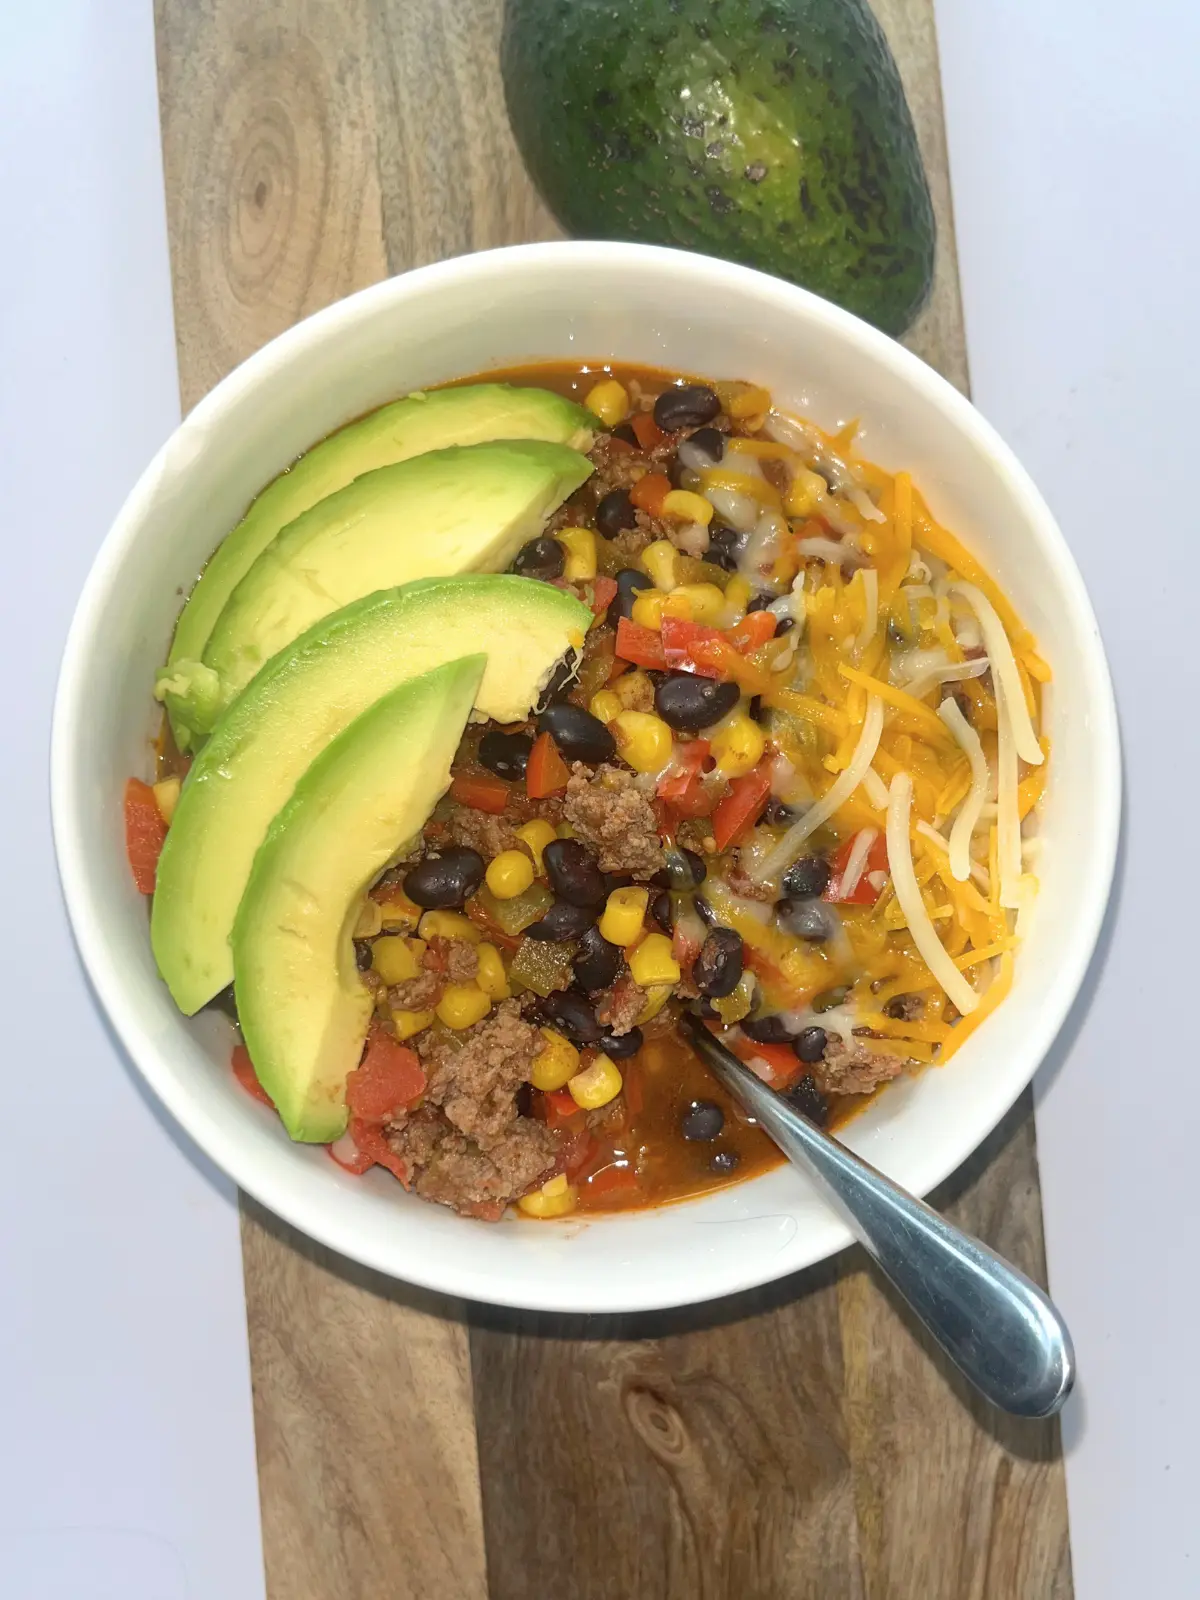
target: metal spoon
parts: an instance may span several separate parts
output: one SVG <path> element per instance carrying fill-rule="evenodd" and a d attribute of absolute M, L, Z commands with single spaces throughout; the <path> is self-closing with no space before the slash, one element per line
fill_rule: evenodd
<path fill-rule="evenodd" d="M 975 1387 L 996 1406 L 1019 1417 L 1046 1417 L 1058 1412 L 1074 1382 L 1074 1355 L 1069 1332 L 1054 1305 L 1031 1280 L 973 1237 L 962 1232 L 815 1125 L 747 1068 L 693 1015 L 683 1021 L 698 1054 L 730 1094 L 756 1119 L 794 1165 L 809 1175 L 948 1356 Z"/>

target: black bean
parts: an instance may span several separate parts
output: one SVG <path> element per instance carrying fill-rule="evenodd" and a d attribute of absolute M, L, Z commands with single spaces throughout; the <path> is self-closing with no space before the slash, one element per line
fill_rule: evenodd
<path fill-rule="evenodd" d="M 636 521 L 636 511 L 627 488 L 615 488 L 602 497 L 597 506 L 594 519 L 597 531 L 606 539 L 613 539 L 619 532 L 632 528 Z"/>
<path fill-rule="evenodd" d="M 794 1035 L 779 1014 L 767 1014 L 754 1018 L 745 1018 L 739 1025 L 744 1033 L 753 1041 L 764 1043 L 785 1043 L 792 1042 Z"/>
<path fill-rule="evenodd" d="M 762 707 L 762 699 L 760 695 L 751 696 L 747 710 L 750 717 L 755 720 L 759 720 L 761 715 Z"/>
<path fill-rule="evenodd" d="M 784 873 L 781 885 L 786 896 L 797 899 L 815 898 L 823 894 L 831 879 L 831 870 L 828 863 L 819 856 L 807 856 L 796 861 Z"/>
<path fill-rule="evenodd" d="M 582 658 L 579 654 L 573 653 L 559 661 L 539 697 L 538 710 L 542 710 L 561 697 L 577 679 Z"/>
<path fill-rule="evenodd" d="M 371 943 L 365 940 L 355 940 L 355 958 L 357 970 L 362 971 L 369 969 L 372 963 L 372 948 Z"/>
<path fill-rule="evenodd" d="M 537 725 L 539 732 L 549 732 L 562 756 L 569 761 L 576 760 L 596 764 L 612 759 L 616 752 L 615 739 L 603 722 L 581 707 L 568 702 L 561 702 L 549 706 L 539 715 Z"/>
<path fill-rule="evenodd" d="M 634 1027 L 622 1035 L 606 1034 L 598 1040 L 598 1048 L 612 1059 L 626 1059 L 637 1053 L 641 1048 L 644 1041 L 644 1036 L 640 1028 Z"/>
<path fill-rule="evenodd" d="M 526 936 L 540 941 L 563 943 L 580 938 L 591 925 L 595 915 L 595 907 L 581 907 L 562 900 L 556 900 L 542 918 L 525 929 Z"/>
<path fill-rule="evenodd" d="M 653 588 L 653 583 L 646 573 L 633 569 L 622 569 L 616 574 L 617 594 L 609 609 L 609 617 L 614 620 L 621 617 L 631 621 L 633 603 L 637 593 L 649 588 Z"/>
<path fill-rule="evenodd" d="M 795 810 L 773 796 L 767 803 L 763 813 L 763 822 L 772 825 L 789 824 L 797 819 L 798 814 Z"/>
<path fill-rule="evenodd" d="M 563 547 L 556 539 L 547 536 L 533 539 L 520 548 L 512 564 L 512 571 L 516 574 L 548 581 L 561 576 L 565 565 L 565 552 Z"/>
<path fill-rule="evenodd" d="M 680 1128 L 684 1139 L 690 1142 L 708 1142 L 718 1137 L 724 1128 L 724 1115 L 720 1107 L 711 1101 L 693 1100 L 685 1110 L 680 1121 Z"/>
<path fill-rule="evenodd" d="M 549 885 L 556 896 L 574 905 L 595 907 L 606 898 L 606 883 L 593 855 L 582 843 L 575 839 L 556 840 L 547 844 L 543 851 L 543 860 Z"/>
<path fill-rule="evenodd" d="M 885 1015 L 892 1019 L 909 1021 L 918 1019 L 924 1014 L 924 1001 L 915 993 L 897 995 L 887 1002 L 884 1008 Z"/>
<path fill-rule="evenodd" d="M 737 1152 L 733 1150 L 720 1150 L 712 1155 L 709 1165 L 713 1172 L 723 1175 L 733 1172 L 739 1164 L 740 1158 Z"/>
<path fill-rule="evenodd" d="M 577 982 L 587 991 L 594 992 L 607 988 L 616 980 L 622 964 L 622 950 L 602 937 L 598 928 L 593 924 L 582 931 L 573 963 L 573 969 Z"/>
<path fill-rule="evenodd" d="M 828 1102 L 817 1086 L 815 1081 L 811 1075 L 805 1075 L 785 1091 L 785 1097 L 793 1106 L 817 1125 L 822 1126 L 827 1122 L 829 1113 Z"/>
<path fill-rule="evenodd" d="M 775 637 L 778 638 L 790 632 L 796 626 L 795 617 L 788 615 L 784 615 L 777 618 L 775 629 Z"/>
<path fill-rule="evenodd" d="M 768 591 L 761 591 L 751 598 L 746 607 L 747 614 L 767 609 L 778 596 Z"/>
<path fill-rule="evenodd" d="M 584 996 L 567 991 L 555 991 L 542 1000 L 539 1009 L 551 1025 L 576 1045 L 595 1045 L 603 1038 L 605 1030 L 597 1020 L 592 1007 Z"/>
<path fill-rule="evenodd" d="M 687 847 L 676 847 L 669 858 L 669 864 L 654 875 L 651 881 L 656 887 L 680 890 L 690 889 L 702 883 L 707 875 L 707 866 L 702 856 Z"/>
<path fill-rule="evenodd" d="M 716 914 L 711 905 L 705 897 L 698 894 L 693 897 L 693 904 L 702 921 L 710 926 L 714 926 L 716 922 Z"/>
<path fill-rule="evenodd" d="M 618 438 L 640 450 L 641 446 L 633 429 L 629 422 L 623 422 L 611 429 L 612 436 Z"/>
<path fill-rule="evenodd" d="M 410 899 L 423 908 L 459 908 L 482 883 L 485 870 L 484 860 L 477 851 L 464 846 L 449 846 L 436 857 L 428 856 L 417 863 L 404 878 L 404 891 Z"/>
<path fill-rule="evenodd" d="M 689 436 L 689 443 L 701 450 L 715 464 L 722 460 L 726 444 L 726 436 L 719 430 L 709 426 L 700 428 Z"/>
<path fill-rule="evenodd" d="M 659 716 L 674 730 L 687 732 L 698 731 L 719 721 L 737 706 L 740 691 L 735 683 L 684 672 L 671 672 L 655 690 L 655 706 Z"/>
<path fill-rule="evenodd" d="M 664 933 L 672 934 L 674 927 L 672 902 L 670 893 L 665 889 L 654 896 L 649 905 L 650 914 Z"/>
<path fill-rule="evenodd" d="M 803 1062 L 813 1064 L 823 1059 L 828 1036 L 822 1027 L 813 1025 L 805 1028 L 794 1039 L 793 1048 L 798 1058 Z"/>
<path fill-rule="evenodd" d="M 738 558 L 744 548 L 748 536 L 722 524 L 709 524 L 709 547 L 706 557 L 732 572 L 736 569 Z"/>
<path fill-rule="evenodd" d="M 631 874 L 613 873 L 605 873 L 606 895 L 611 894 L 614 890 L 633 886 L 635 881 Z"/>
<path fill-rule="evenodd" d="M 743 943 L 739 934 L 730 928 L 718 927 L 708 933 L 693 966 L 692 980 L 701 993 L 711 998 L 722 998 L 732 993 L 741 979 L 744 965 Z"/>
<path fill-rule="evenodd" d="M 654 420 L 663 431 L 672 432 L 697 427 L 714 419 L 721 411 L 720 399 L 712 389 L 704 385 L 683 385 L 669 388 L 656 398 L 653 410 Z"/>
<path fill-rule="evenodd" d="M 533 741 L 529 735 L 518 733 L 506 733 L 492 729 L 481 738 L 478 754 L 481 764 L 500 777 L 509 780 L 520 780 L 524 778 Z"/>
<path fill-rule="evenodd" d="M 835 935 L 838 925 L 836 915 L 820 901 L 808 900 L 784 899 L 778 905 L 778 915 L 786 929 L 797 936 L 811 942 L 823 943 Z"/>

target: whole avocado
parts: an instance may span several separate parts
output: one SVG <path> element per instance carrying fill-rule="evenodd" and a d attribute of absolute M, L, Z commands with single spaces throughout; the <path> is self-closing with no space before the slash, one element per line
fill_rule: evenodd
<path fill-rule="evenodd" d="M 867 0 L 507 0 L 500 55 L 508 110 L 517 142 L 534 182 L 566 230 L 580 236 L 674 245 L 735 260 L 795 281 L 896 335 L 905 330 L 929 296 L 937 231 L 915 131 L 893 56 Z"/>

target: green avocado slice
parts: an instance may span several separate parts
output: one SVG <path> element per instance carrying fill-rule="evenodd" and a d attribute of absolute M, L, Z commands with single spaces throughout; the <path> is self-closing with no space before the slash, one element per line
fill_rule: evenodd
<path fill-rule="evenodd" d="M 548 390 L 479 383 L 409 395 L 349 424 L 312 447 L 258 495 L 241 521 L 218 547 L 192 590 L 178 621 L 166 667 L 160 677 L 160 696 L 165 699 L 179 748 L 190 748 L 192 731 L 203 732 L 210 728 L 217 701 L 206 702 L 203 688 L 216 686 L 196 671 L 216 621 L 237 584 L 280 530 L 319 502 L 365 473 L 435 450 L 499 439 L 533 439 L 562 444 L 584 452 L 590 447 L 596 419 L 583 407 Z M 195 713 L 203 726 L 193 728 L 188 714 Z"/>
<path fill-rule="evenodd" d="M 476 654 L 447 663 L 392 690 L 343 730 L 314 762 L 270 828 L 256 857 L 233 930 L 235 993 L 245 1040 L 257 1073 L 293 1140 L 322 1143 L 336 1139 L 346 1127 L 345 1083 L 361 1056 L 373 1002 L 356 968 L 353 933 L 366 889 L 419 831 L 449 783 L 451 763 L 487 662 Z"/>
<path fill-rule="evenodd" d="M 411 678 L 475 649 L 489 652 L 475 707 L 479 717 L 507 723 L 525 718 L 559 659 L 582 646 L 592 612 L 570 594 L 545 583 L 509 574 L 428 579 L 370 595 L 325 619 L 273 658 L 230 707 L 196 758 L 181 792 L 160 859 L 151 914 L 151 940 L 158 967 L 180 1009 L 190 1016 L 234 979 L 230 931 L 256 854 L 270 824 L 321 751 L 376 700 Z"/>

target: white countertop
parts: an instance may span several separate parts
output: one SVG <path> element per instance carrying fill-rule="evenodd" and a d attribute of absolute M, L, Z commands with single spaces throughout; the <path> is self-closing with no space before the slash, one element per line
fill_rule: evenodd
<path fill-rule="evenodd" d="M 1116 675 L 1130 788 L 1115 919 L 1085 1007 L 1040 1077 L 1038 1122 L 1052 1283 L 1074 1329 L 1083 1379 L 1065 1426 L 1078 1600 L 1183 1600 L 1200 1592 L 1195 1434 L 1200 1418 L 1200 1369 L 1193 1355 L 1200 1303 L 1193 1270 L 1200 1206 L 1191 1173 L 1200 1116 L 1193 1043 L 1174 1018 L 1195 983 L 1187 847 L 1196 761 L 1194 611 L 1200 568 L 1192 463 L 1200 339 L 1194 248 L 1200 204 L 1200 13 L 1184 0 L 1089 0 L 939 0 L 941 52 L 975 400 L 1026 460 L 1060 518 L 1091 588 Z M 0 967 L 7 1021 L 10 1134 L 0 1172 L 0 1363 L 9 1378 L 0 1444 L 0 1571 L 15 1600 L 260 1600 L 263 1588 L 236 1207 L 228 1185 L 188 1151 L 136 1088 L 92 1004 L 71 948 L 54 877 L 45 794 L 48 720 L 58 653 L 83 575 L 129 484 L 178 417 L 150 8 L 140 0 L 57 0 L 0 10 L 0 205 L 11 245 L 0 257 L 0 434 L 10 582 L 0 587 L 0 670 L 7 685 L 9 875 Z"/>

